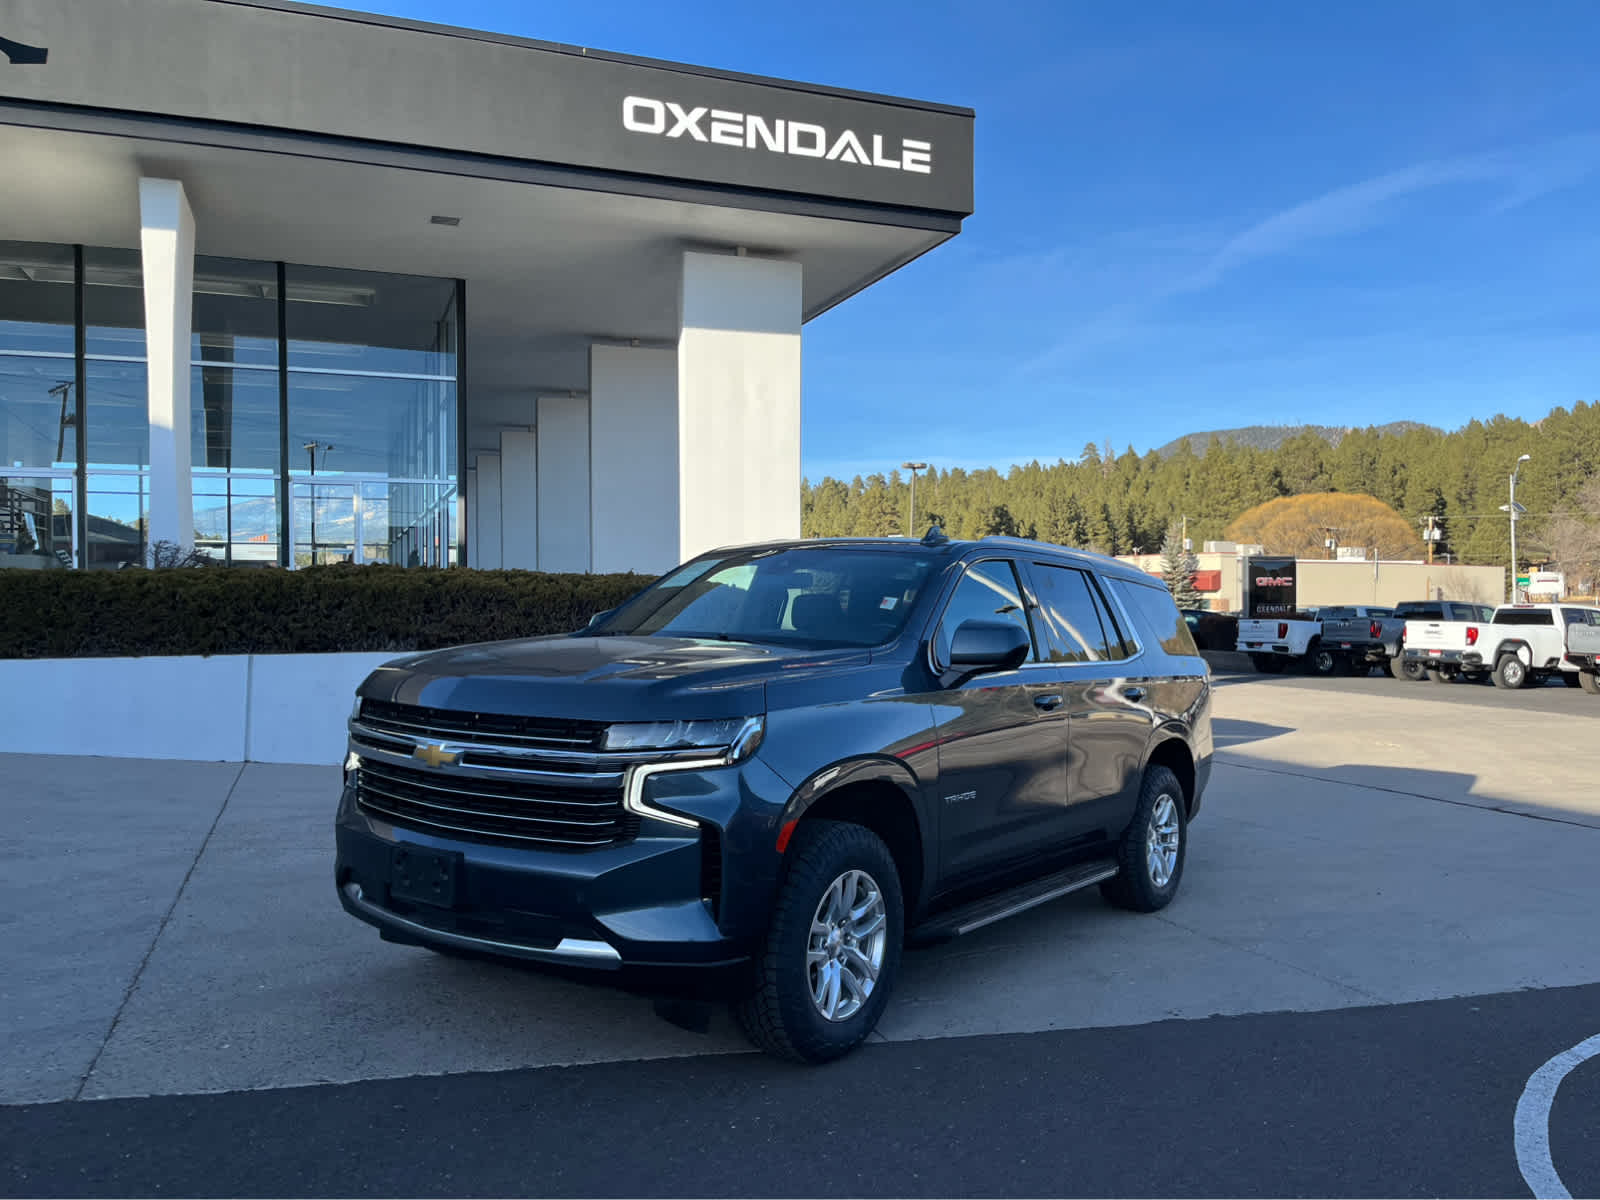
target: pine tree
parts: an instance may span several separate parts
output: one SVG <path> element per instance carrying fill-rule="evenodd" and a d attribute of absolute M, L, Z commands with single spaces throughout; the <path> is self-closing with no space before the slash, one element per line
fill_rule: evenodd
<path fill-rule="evenodd" d="M 1202 607 L 1202 600 L 1195 586 L 1196 560 L 1183 547 L 1178 524 L 1169 525 L 1162 544 L 1162 576 L 1177 605 L 1181 609 Z"/>

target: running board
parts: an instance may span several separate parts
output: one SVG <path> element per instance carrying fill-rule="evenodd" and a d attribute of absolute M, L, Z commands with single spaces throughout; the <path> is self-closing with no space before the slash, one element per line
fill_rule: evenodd
<path fill-rule="evenodd" d="M 969 933 L 1116 876 L 1119 868 L 1114 860 L 1100 859 L 1073 866 L 935 916 L 911 930 L 906 940 L 913 945 L 923 945 L 948 940 Z"/>

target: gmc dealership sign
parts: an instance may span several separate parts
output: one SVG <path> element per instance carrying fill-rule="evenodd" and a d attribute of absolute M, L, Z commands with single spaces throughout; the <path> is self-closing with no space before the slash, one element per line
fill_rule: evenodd
<path fill-rule="evenodd" d="M 1291 617 L 1297 612 L 1297 560 L 1291 556 L 1249 556 L 1245 564 L 1246 581 L 1246 618 Z"/>
<path fill-rule="evenodd" d="M 688 107 L 669 101 L 631 95 L 622 100 L 623 127 L 633 133 L 688 140 L 734 148 L 924 174 L 932 174 L 932 143 L 909 138 L 889 139 L 879 132 L 861 136 L 851 129 L 830 130 L 821 125 L 784 118 L 772 118 L 704 106 Z"/>

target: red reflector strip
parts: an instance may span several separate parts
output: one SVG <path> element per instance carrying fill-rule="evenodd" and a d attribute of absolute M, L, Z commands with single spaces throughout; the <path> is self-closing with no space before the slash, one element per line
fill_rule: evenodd
<path fill-rule="evenodd" d="M 784 853 L 798 823 L 798 819 L 792 819 L 782 824 L 776 843 L 776 849 L 780 854 Z"/>

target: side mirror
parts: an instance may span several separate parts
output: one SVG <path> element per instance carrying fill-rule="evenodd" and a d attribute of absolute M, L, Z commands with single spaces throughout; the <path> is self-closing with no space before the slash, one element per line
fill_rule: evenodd
<path fill-rule="evenodd" d="M 952 636 L 950 652 L 950 666 L 969 675 L 984 671 L 1000 671 L 1013 669 L 1025 662 L 1032 647 L 1028 632 L 1014 622 L 971 619 L 959 625 Z"/>
<path fill-rule="evenodd" d="M 593 614 L 585 626 L 586 629 L 591 629 L 598 625 L 618 610 L 612 609 L 599 612 Z"/>

